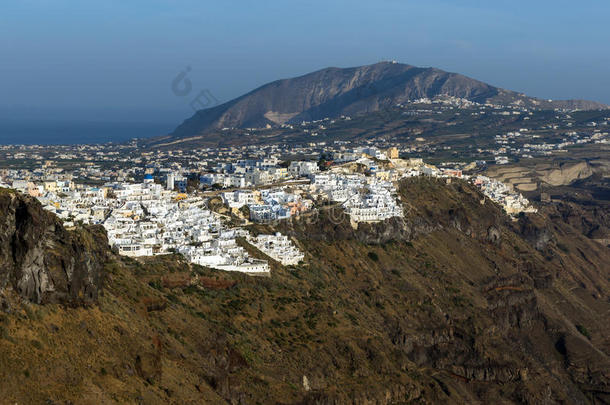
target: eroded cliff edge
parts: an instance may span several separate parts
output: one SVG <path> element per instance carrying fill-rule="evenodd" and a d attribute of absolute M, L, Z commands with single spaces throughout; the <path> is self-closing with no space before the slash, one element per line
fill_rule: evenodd
<path fill-rule="evenodd" d="M 70 231 L 65 229 L 59 219 L 54 215 L 45 211 L 37 200 L 5 189 L 0 191 L 0 289 L 12 289 L 25 299 L 39 304 L 48 303 L 61 303 L 73 305 L 90 304 L 96 302 L 102 288 L 103 268 L 107 260 L 109 250 L 105 231 L 100 227 L 79 227 Z"/>
<path fill-rule="evenodd" d="M 202 268 L 171 255 L 135 261 L 112 254 L 97 228 L 68 231 L 31 199 L 15 195 L 2 196 L 3 210 L 15 219 L 2 218 L 2 240 L 3 286 L 0 301 L 0 397 L 12 403 L 280 403 L 284 404 L 501 403 L 607 403 L 610 397 L 608 369 L 610 290 L 608 271 L 610 248 L 595 242 L 556 213 L 543 211 L 512 220 L 467 182 L 415 178 L 402 181 L 399 194 L 406 212 L 403 220 L 354 228 L 326 209 L 313 216 L 252 229 L 263 232 L 281 231 L 292 236 L 306 255 L 305 264 L 287 268 L 271 261 L 272 277 L 260 278 Z M 19 289 L 24 263 L 46 275 L 54 287 Z M 99 304 L 76 308 L 61 303 L 81 303 L 95 285 Z M 41 251 L 36 268 L 26 259 L 32 251 Z M 103 277 L 105 294 L 99 294 Z"/>

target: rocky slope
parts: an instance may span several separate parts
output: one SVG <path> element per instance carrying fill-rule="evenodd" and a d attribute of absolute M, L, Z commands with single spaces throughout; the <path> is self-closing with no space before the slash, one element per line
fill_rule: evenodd
<path fill-rule="evenodd" d="M 12 403 L 280 403 L 284 404 L 497 403 L 607 403 L 610 399 L 608 354 L 610 350 L 608 268 L 610 249 L 588 239 L 560 217 L 549 218 L 545 212 L 511 221 L 491 202 L 466 183 L 417 178 L 404 181 L 399 189 L 406 211 L 405 220 L 354 229 L 331 207 L 290 222 L 252 228 L 254 232 L 281 230 L 293 236 L 306 255 L 306 265 L 286 269 L 273 261 L 271 278 L 255 278 L 192 266 L 173 256 L 135 261 L 109 255 L 104 267 L 106 289 L 93 308 L 72 308 L 50 303 L 44 306 L 21 300 L 16 291 L 3 291 L 5 302 L 0 313 L 0 397 Z M 253 255 L 265 256 L 250 246 Z"/>
<path fill-rule="evenodd" d="M 58 218 L 44 210 L 36 200 L 5 189 L 0 189 L 0 211 L 3 215 L 0 219 L 0 289 L 12 289 L 22 297 L 36 303 L 58 302 L 75 305 L 93 303 L 97 300 L 102 284 L 102 270 L 107 254 L 107 243 L 104 230 L 100 228 L 78 229 L 69 232 L 64 228 Z"/>
<path fill-rule="evenodd" d="M 565 100 L 553 101 L 531 98 L 519 93 L 498 88 L 467 77 L 433 68 L 422 68 L 400 63 L 382 62 L 372 65 L 349 68 L 328 68 L 295 78 L 280 80 L 267 84 L 227 103 L 199 111 L 192 117 L 183 122 L 172 134 L 172 138 L 186 138 L 224 127 L 246 128 L 305 121 L 375 111 L 421 97 L 454 96 L 482 103 L 489 102 L 505 105 L 516 104 L 537 108 L 604 109 L 609 107 L 602 104 L 583 100 Z"/>

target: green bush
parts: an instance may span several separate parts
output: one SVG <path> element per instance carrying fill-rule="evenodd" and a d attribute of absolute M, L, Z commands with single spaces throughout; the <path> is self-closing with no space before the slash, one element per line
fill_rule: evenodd
<path fill-rule="evenodd" d="M 577 330 L 584 336 L 588 338 L 590 341 L 591 337 L 590 332 L 582 325 L 578 324 L 576 325 L 575 325 Z"/>

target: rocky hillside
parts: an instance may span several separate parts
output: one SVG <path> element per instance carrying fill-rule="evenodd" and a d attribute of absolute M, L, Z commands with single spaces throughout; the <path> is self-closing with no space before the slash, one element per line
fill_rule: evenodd
<path fill-rule="evenodd" d="M 17 289 L 4 288 L 0 316 L 0 397 L 11 403 L 244 403 L 320 404 L 461 403 L 601 404 L 610 401 L 609 279 L 610 249 L 591 240 L 555 215 L 551 220 L 545 212 L 511 221 L 498 207 L 465 182 L 418 178 L 404 180 L 399 189 L 406 212 L 404 220 L 353 229 L 332 206 L 294 221 L 271 226 L 254 226 L 252 232 L 283 231 L 292 236 L 306 253 L 306 264 L 288 269 L 272 261 L 272 277 L 260 278 L 221 272 L 190 265 L 173 255 L 135 262 L 109 254 L 104 266 L 104 293 L 94 307 L 74 308 L 50 302 L 43 306 L 21 298 Z M 78 261 L 76 252 L 65 251 L 64 262 Z M 263 257 L 262 253 L 249 246 L 253 255 Z M 50 225 L 40 222 L 39 234 Z"/>
<path fill-rule="evenodd" d="M 539 108 L 604 109 L 609 107 L 602 104 L 583 100 L 565 100 L 553 101 L 531 98 L 519 93 L 495 87 L 459 74 L 446 72 L 435 68 L 421 68 L 405 64 L 383 62 L 372 65 L 349 68 L 327 68 L 299 77 L 272 82 L 238 98 L 212 108 L 201 110 L 181 124 L 172 134 L 172 138 L 182 138 L 199 135 L 208 131 L 223 128 L 263 127 L 268 124 L 273 126 L 286 123 L 298 123 L 318 119 L 375 111 L 422 97 L 451 96 L 458 97 L 481 103 L 490 102 L 505 105 L 516 104 Z"/>
<path fill-rule="evenodd" d="M 77 229 L 73 231 L 67 231 L 56 216 L 44 211 L 36 200 L 5 189 L 0 189 L 0 211 L 2 215 L 0 219 L 0 289 L 16 291 L 23 298 L 39 304 L 50 303 L 61 303 L 75 305 L 93 303 L 97 300 L 102 284 L 102 268 L 106 260 L 108 243 L 103 228 Z"/>

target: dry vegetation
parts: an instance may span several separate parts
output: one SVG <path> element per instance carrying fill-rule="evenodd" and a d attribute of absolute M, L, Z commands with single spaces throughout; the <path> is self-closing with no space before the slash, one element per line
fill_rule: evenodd
<path fill-rule="evenodd" d="M 607 321 L 609 290 L 607 268 L 610 252 L 560 221 L 551 223 L 542 215 L 511 222 L 489 200 L 481 204 L 482 196 L 463 182 L 446 183 L 428 179 L 414 179 L 403 183 L 400 194 L 410 209 L 402 231 L 387 240 L 376 227 L 332 227 L 322 214 L 316 223 L 294 221 L 281 229 L 297 237 L 306 254 L 306 266 L 286 268 L 274 262 L 271 277 L 252 277 L 215 271 L 188 264 L 175 255 L 139 261 L 115 257 L 106 266 L 105 288 L 98 305 L 73 309 L 54 304 L 40 306 L 22 301 L 6 290 L 0 297 L 0 397 L 10 403 L 216 403 L 438 403 L 463 403 L 507 401 L 538 403 L 545 399 L 565 403 L 608 401 L 609 337 Z"/>

